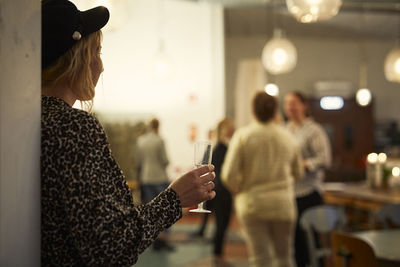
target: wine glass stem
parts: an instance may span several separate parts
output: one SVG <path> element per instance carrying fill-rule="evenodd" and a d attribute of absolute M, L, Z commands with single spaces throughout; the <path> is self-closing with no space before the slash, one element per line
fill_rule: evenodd
<path fill-rule="evenodd" d="M 202 210 L 203 208 L 203 203 L 205 202 L 202 202 L 198 204 L 198 209 Z"/>

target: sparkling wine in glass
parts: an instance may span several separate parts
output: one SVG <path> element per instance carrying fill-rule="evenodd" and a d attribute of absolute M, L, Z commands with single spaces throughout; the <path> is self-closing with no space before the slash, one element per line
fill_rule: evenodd
<path fill-rule="evenodd" d="M 212 147 L 211 142 L 207 141 L 200 141 L 195 143 L 194 150 L 194 164 L 196 168 L 199 168 L 203 166 L 206 166 L 211 164 L 212 152 Z M 202 213 L 211 213 L 211 211 L 207 210 L 203 207 L 204 202 L 200 202 L 202 203 L 199 203 L 197 209 L 193 209 L 189 211 L 191 212 Z"/>

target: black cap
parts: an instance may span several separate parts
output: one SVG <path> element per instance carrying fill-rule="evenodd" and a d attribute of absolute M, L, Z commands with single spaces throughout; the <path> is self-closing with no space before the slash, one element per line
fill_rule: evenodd
<path fill-rule="evenodd" d="M 82 38 L 90 34 L 99 30 L 106 25 L 109 19 L 109 12 L 107 8 L 101 6 L 85 11 L 79 11 L 75 5 L 71 2 L 66 0 L 44 0 L 42 3 L 42 69 L 44 69 L 56 61 L 61 56 L 67 52 L 72 46 Z"/>

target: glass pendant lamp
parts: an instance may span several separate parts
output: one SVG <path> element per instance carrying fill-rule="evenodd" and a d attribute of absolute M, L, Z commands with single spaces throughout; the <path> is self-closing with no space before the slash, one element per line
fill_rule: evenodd
<path fill-rule="evenodd" d="M 303 23 L 311 23 L 323 20 L 327 20 L 337 15 L 339 11 L 342 4 L 342 0 L 286 0 L 286 4 L 289 11 L 297 20 Z"/>
<path fill-rule="evenodd" d="M 397 37 L 396 39 L 394 48 L 388 53 L 385 59 L 384 68 L 384 73 L 387 80 L 391 82 L 395 82 L 400 83 L 400 16 L 397 16 Z"/>
<path fill-rule="evenodd" d="M 372 99 L 372 95 L 370 90 L 369 90 L 367 85 L 368 81 L 368 72 L 367 57 L 368 53 L 367 53 L 365 44 L 361 39 L 359 45 L 360 58 L 359 81 L 359 88 L 356 93 L 356 96 L 355 96 L 357 104 L 363 107 L 367 106 L 371 103 Z M 363 11 L 360 16 L 359 18 L 360 22 L 360 31 L 364 28 L 366 23 L 365 24 L 366 17 L 365 12 L 364 5 L 362 5 Z"/>
<path fill-rule="evenodd" d="M 359 88 L 356 93 L 356 102 L 361 106 L 365 106 L 369 105 L 372 100 L 372 96 L 371 92 L 367 87 L 367 65 L 365 61 L 363 61 L 360 65 L 360 72 L 359 77 L 360 81 L 359 84 Z"/>
<path fill-rule="evenodd" d="M 286 38 L 282 37 L 282 30 L 275 28 L 273 38 L 266 43 L 263 49 L 262 54 L 262 63 L 265 69 L 270 73 L 274 75 L 285 73 L 292 71 L 295 67 L 297 62 L 297 52 L 295 47 L 291 41 Z"/>
<path fill-rule="evenodd" d="M 396 47 L 390 51 L 386 57 L 384 65 L 384 73 L 387 80 L 391 82 L 395 82 L 400 83 L 400 47 L 398 46 Z"/>

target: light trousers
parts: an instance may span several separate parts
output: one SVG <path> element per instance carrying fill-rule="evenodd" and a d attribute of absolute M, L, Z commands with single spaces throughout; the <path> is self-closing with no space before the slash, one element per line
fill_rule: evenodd
<path fill-rule="evenodd" d="M 295 221 L 289 221 L 269 220 L 246 217 L 239 218 L 243 228 L 246 238 L 246 243 L 250 257 L 250 265 L 253 267 L 295 267 L 293 240 L 294 236 Z"/>

